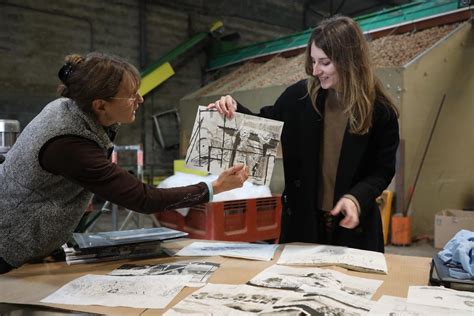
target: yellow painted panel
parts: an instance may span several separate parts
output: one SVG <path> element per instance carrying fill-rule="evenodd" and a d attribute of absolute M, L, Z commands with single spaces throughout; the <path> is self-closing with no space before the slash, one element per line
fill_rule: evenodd
<path fill-rule="evenodd" d="M 174 160 L 174 170 L 175 174 L 177 172 L 192 174 L 202 176 L 206 176 L 209 174 L 205 171 L 188 168 L 186 167 L 185 162 L 184 160 Z"/>
<path fill-rule="evenodd" d="M 175 72 L 169 63 L 165 63 L 158 67 L 153 71 L 141 79 L 141 84 L 139 90 L 140 95 L 144 96 L 145 95 L 152 90 L 169 78 L 174 75 Z"/>
<path fill-rule="evenodd" d="M 223 27 L 223 23 L 220 21 L 214 21 L 216 22 L 212 23 L 211 28 L 210 26 L 209 32 L 213 32 Z"/>

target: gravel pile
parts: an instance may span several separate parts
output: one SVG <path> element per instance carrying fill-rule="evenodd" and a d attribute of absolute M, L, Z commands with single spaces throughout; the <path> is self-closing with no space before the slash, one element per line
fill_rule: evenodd
<path fill-rule="evenodd" d="M 197 98 L 209 95 L 218 95 L 218 91 L 224 91 L 220 94 L 227 94 L 235 90 L 229 90 L 228 87 L 230 85 L 235 81 L 240 81 L 239 77 L 240 78 L 245 77 L 247 74 L 255 69 L 255 67 L 259 67 L 263 64 L 257 64 L 249 62 L 243 65 L 232 72 L 210 83 L 197 91 L 192 95 Z"/>
<path fill-rule="evenodd" d="M 379 68 L 388 67 L 400 67 L 406 64 L 427 49 L 431 47 L 443 37 L 453 30 L 458 24 L 451 24 L 427 29 L 417 32 L 413 32 L 396 35 L 391 35 L 376 39 L 370 42 L 370 47 L 371 57 L 374 65 Z"/>
<path fill-rule="evenodd" d="M 277 61 L 265 69 L 266 73 L 262 73 L 263 67 L 258 69 L 258 73 L 254 80 L 251 81 L 244 84 L 239 90 L 248 90 L 271 86 L 275 86 L 286 85 L 290 83 L 296 82 L 307 77 L 307 76 L 304 70 L 305 55 L 303 52 L 302 54 L 289 58 L 276 57 L 271 60 L 277 60 Z M 270 60 L 267 64 L 271 64 Z"/>
<path fill-rule="evenodd" d="M 200 97 L 210 95 L 224 95 L 240 90 L 248 90 L 274 86 L 288 85 L 298 81 L 307 77 L 304 69 L 305 53 L 289 58 L 285 58 L 277 56 L 264 63 L 258 63 L 248 62 L 230 73 L 195 92 L 194 97 Z M 402 67 L 421 53 L 431 47 L 460 24 L 452 24 L 435 27 L 417 32 L 413 32 L 396 35 L 390 35 L 369 42 L 369 47 L 371 56 L 374 66 L 378 68 L 393 67 Z"/>

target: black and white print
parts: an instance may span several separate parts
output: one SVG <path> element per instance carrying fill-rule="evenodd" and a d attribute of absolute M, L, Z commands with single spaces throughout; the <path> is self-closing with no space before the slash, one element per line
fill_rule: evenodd
<path fill-rule="evenodd" d="M 219 174 L 224 170 L 236 164 L 241 163 L 249 167 L 249 179 L 255 184 L 262 184 L 269 185 L 280 141 L 283 123 L 278 121 L 258 117 L 239 113 L 235 114 L 234 118 L 229 119 L 214 110 L 211 110 L 199 105 L 185 161 L 187 166 L 191 168 L 207 171 L 213 174 Z"/>

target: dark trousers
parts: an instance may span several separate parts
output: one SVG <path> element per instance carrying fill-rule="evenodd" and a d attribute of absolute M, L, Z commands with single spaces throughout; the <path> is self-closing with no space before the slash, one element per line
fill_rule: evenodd
<path fill-rule="evenodd" d="M 0 274 L 3 274 L 8 272 L 14 268 L 0 257 Z"/>

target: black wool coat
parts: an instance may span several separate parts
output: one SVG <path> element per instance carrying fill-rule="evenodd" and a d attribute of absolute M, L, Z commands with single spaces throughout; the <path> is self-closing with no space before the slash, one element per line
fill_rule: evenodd
<path fill-rule="evenodd" d="M 283 156 L 285 187 L 282 197 L 283 207 L 280 243 L 295 242 L 325 243 L 381 252 L 384 251 L 383 237 L 380 212 L 375 200 L 389 184 L 395 173 L 396 153 L 399 142 L 399 127 L 396 113 L 376 101 L 374 105 L 373 122 L 369 132 L 363 135 L 357 135 L 350 133 L 347 125 L 343 140 L 337 172 L 334 193 L 334 206 L 344 194 L 351 194 L 358 200 L 361 209 L 360 223 L 355 229 L 345 229 L 337 224 L 331 240 L 321 240 L 321 230 L 325 228 L 317 207 L 318 177 L 320 172 L 324 109 L 326 91 L 321 89 L 317 99 L 317 107 L 321 114 L 317 113 L 312 105 L 306 86 L 306 80 L 302 80 L 286 89 L 273 106 L 262 107 L 259 114 L 253 113 L 242 105 L 238 103 L 237 112 L 255 115 L 284 122 L 281 140 Z M 338 223 L 344 217 L 341 213 L 335 222 Z"/>

